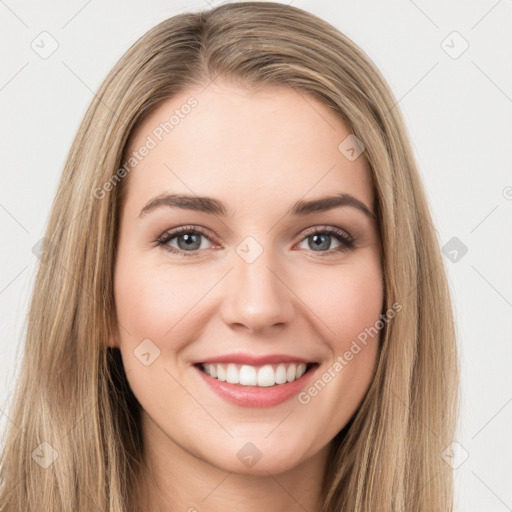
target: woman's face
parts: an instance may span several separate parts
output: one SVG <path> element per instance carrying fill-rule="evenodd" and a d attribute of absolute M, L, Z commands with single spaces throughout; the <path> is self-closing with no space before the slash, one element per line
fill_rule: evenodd
<path fill-rule="evenodd" d="M 311 95 L 301 95 L 289 88 L 267 88 L 255 93 L 223 81 L 186 92 L 165 102 L 139 125 L 130 144 L 131 169 L 127 177 L 128 190 L 122 209 L 115 274 L 115 296 L 119 335 L 117 340 L 130 386 L 142 407 L 145 441 L 160 453 L 188 455 L 227 471 L 260 473 L 285 471 L 328 449 L 330 440 L 344 427 L 361 403 L 373 376 L 378 349 L 378 335 L 367 336 L 382 312 L 383 290 L 377 225 L 373 217 L 373 198 L 367 162 L 343 121 Z M 337 202 L 314 203 L 324 198 L 343 198 Z M 216 359 L 205 370 L 199 364 Z"/>

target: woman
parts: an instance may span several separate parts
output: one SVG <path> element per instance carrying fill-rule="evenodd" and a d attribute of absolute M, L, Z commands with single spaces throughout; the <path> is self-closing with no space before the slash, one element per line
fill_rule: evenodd
<path fill-rule="evenodd" d="M 1 465 L 1 511 L 23 510 L 216 510 L 234 505 L 240 510 L 381 511 L 452 511 L 452 475 L 442 456 L 454 435 L 457 389 L 456 347 L 450 301 L 437 239 L 401 116 L 387 84 L 365 54 L 335 28 L 303 10 L 273 2 L 230 3 L 209 11 L 177 15 L 157 25 L 132 46 L 110 72 L 89 109 L 72 146 L 52 210 L 30 311 L 25 353 Z"/>

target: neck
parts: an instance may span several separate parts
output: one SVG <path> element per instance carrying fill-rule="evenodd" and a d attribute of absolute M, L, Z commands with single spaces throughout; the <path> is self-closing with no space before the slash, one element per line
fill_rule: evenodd
<path fill-rule="evenodd" d="M 191 512 L 224 512 L 236 506 L 237 512 L 283 512 L 321 512 L 323 507 L 322 487 L 330 448 L 330 443 L 312 457 L 287 471 L 278 473 L 255 474 L 239 473 L 220 468 L 186 450 L 170 439 L 143 413 L 143 425 L 145 445 L 143 459 L 138 476 L 135 492 L 137 506 L 136 510 L 160 512 L 182 511 Z"/>

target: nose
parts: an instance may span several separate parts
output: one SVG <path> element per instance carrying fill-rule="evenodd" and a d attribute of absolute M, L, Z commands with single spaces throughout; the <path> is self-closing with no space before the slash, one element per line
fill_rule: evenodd
<path fill-rule="evenodd" d="M 293 300 L 295 296 L 286 279 L 285 272 L 266 256 L 268 251 L 264 251 L 257 260 L 249 263 L 235 254 L 233 269 L 226 278 L 221 314 L 225 323 L 232 328 L 245 328 L 252 332 L 260 333 L 277 326 L 284 326 L 290 323 L 294 314 Z"/>

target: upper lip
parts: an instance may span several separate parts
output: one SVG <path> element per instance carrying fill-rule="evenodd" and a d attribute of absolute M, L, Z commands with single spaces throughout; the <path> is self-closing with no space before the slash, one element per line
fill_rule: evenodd
<path fill-rule="evenodd" d="M 313 363 L 314 361 L 307 360 L 296 356 L 283 354 L 255 355 L 235 353 L 236 354 L 228 354 L 194 361 L 193 364 L 208 363 L 226 363 L 243 364 L 253 366 L 261 366 L 267 364 L 290 363 Z"/>

